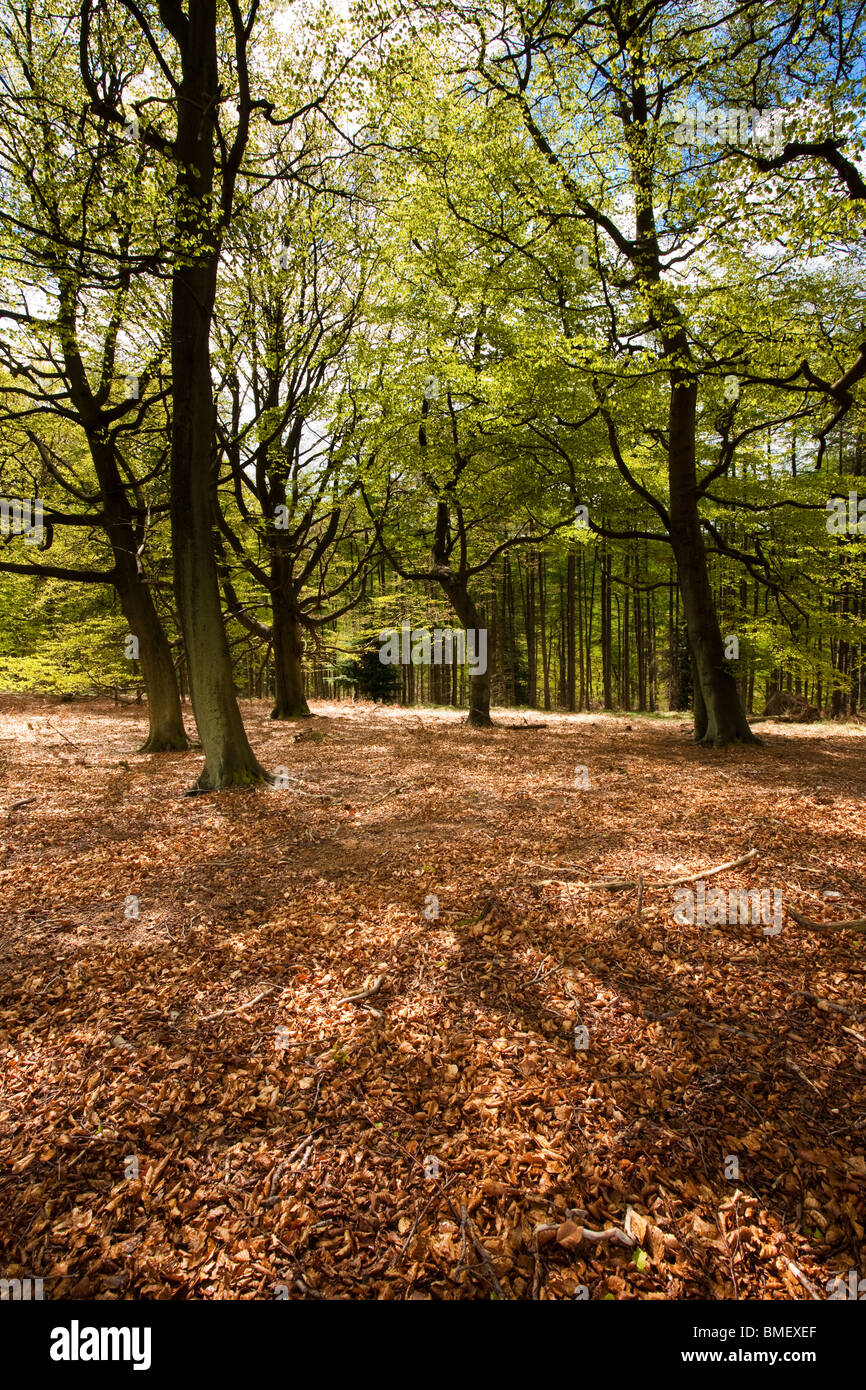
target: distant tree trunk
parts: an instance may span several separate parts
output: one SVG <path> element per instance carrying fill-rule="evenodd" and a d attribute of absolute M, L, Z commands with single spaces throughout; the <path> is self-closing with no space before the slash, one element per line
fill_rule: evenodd
<path fill-rule="evenodd" d="M 639 711 L 645 711 L 647 707 L 647 652 L 646 648 L 647 638 L 644 622 L 643 603 L 640 588 L 640 572 L 639 553 L 635 554 L 635 581 L 633 610 L 634 614 L 634 628 L 637 671 L 637 707 Z"/>
<path fill-rule="evenodd" d="M 624 709 L 629 709 L 631 705 L 631 685 L 630 674 L 631 658 L 631 629 L 630 618 L 631 600 L 630 577 L 631 567 L 629 554 L 626 550 L 624 557 L 623 619 L 622 626 L 621 659 L 621 704 Z"/>
<path fill-rule="evenodd" d="M 503 660 L 506 683 L 506 701 L 511 706 L 516 705 L 516 641 L 513 586 L 510 563 L 507 554 L 503 556 L 503 619 L 502 623 L 503 643 Z"/>
<path fill-rule="evenodd" d="M 176 675 L 170 646 L 148 590 L 142 583 L 133 581 L 127 585 L 121 578 L 118 582 L 118 593 L 122 609 L 132 632 L 139 640 L 139 656 L 147 697 L 149 732 L 140 752 L 155 752 L 183 750 L 190 746 L 184 725 Z"/>
<path fill-rule="evenodd" d="M 550 667 L 550 656 L 547 626 L 546 603 L 546 580 L 545 559 L 542 553 L 539 571 L 539 616 L 541 639 L 544 698 L 544 709 L 548 712 L 551 708 Z"/>
<path fill-rule="evenodd" d="M 616 641 L 612 643 L 612 652 L 611 656 L 612 668 L 612 687 L 617 693 L 618 707 L 622 706 L 622 608 L 620 598 L 613 588 L 612 562 L 609 578 L 611 598 L 616 610 Z M 614 657 L 614 652 L 619 659 L 618 664 Z"/>
<path fill-rule="evenodd" d="M 602 651 L 603 704 L 605 710 L 613 709 L 612 684 L 612 626 L 611 561 L 609 552 L 605 552 L 602 557 L 601 569 Z"/>
<path fill-rule="evenodd" d="M 678 602 L 678 590 L 671 570 L 669 575 L 668 588 L 668 641 L 669 663 L 668 698 L 668 708 L 672 710 L 680 708 L 679 669 L 677 629 L 678 625 L 678 614 L 675 607 Z"/>
<path fill-rule="evenodd" d="M 576 604 L 577 626 L 576 642 L 578 665 L 578 684 L 577 709 L 581 711 L 584 707 L 586 694 L 586 675 L 584 653 L 584 604 L 585 596 L 584 559 L 584 550 L 582 545 L 577 558 L 576 579 Z"/>
<path fill-rule="evenodd" d="M 139 658 L 148 700 L 149 734 L 140 752 L 182 751 L 190 746 L 185 730 L 178 686 L 170 645 L 142 572 L 137 552 L 134 519 L 112 445 L 97 438 L 90 438 L 90 449 L 101 490 L 106 531 L 114 555 L 116 575 L 115 585 L 122 610 L 139 645 Z"/>
<path fill-rule="evenodd" d="M 670 537 L 677 568 L 695 674 L 695 740 L 720 746 L 733 742 L 758 743 L 748 724 L 737 691 L 736 681 L 726 662 L 722 637 L 712 593 L 698 507 L 695 441 L 697 384 L 682 368 L 672 372 L 669 432 Z"/>
<path fill-rule="evenodd" d="M 429 673 L 431 696 L 431 703 L 437 707 L 442 704 L 442 696 L 441 683 L 442 667 L 439 663 L 431 664 L 429 668 Z"/>
<path fill-rule="evenodd" d="M 593 549 L 593 558 L 588 608 L 586 624 L 586 655 L 585 659 L 586 673 L 586 696 L 585 707 L 588 712 L 591 708 L 593 692 L 592 657 L 592 641 L 596 576 L 598 561 L 598 549 L 596 545 Z"/>
<path fill-rule="evenodd" d="M 575 556 L 573 543 L 569 549 L 567 561 L 567 599 L 566 632 L 567 669 L 566 682 L 567 706 L 568 711 L 575 711 L 576 693 L 575 634 Z"/>
<path fill-rule="evenodd" d="M 647 673 L 649 710 L 653 712 L 657 710 L 658 701 L 657 690 L 657 644 L 656 613 L 654 596 L 653 592 L 648 592 L 646 602 L 646 630 L 648 634 L 648 641 L 647 654 L 648 658 Z"/>
<path fill-rule="evenodd" d="M 303 655 L 304 645 L 301 627 L 297 612 L 291 600 L 287 600 L 278 588 L 272 593 L 272 613 L 273 649 L 275 680 L 275 703 L 270 715 L 271 719 L 286 720 L 311 716 L 304 689 Z"/>
<path fill-rule="evenodd" d="M 475 631 L 477 644 L 477 634 L 483 630 L 487 636 L 487 625 L 483 614 L 469 593 L 466 584 L 459 575 L 451 573 L 438 575 L 439 581 L 451 605 L 465 629 Z M 492 723 L 490 716 L 490 671 L 488 650 L 485 670 L 470 675 L 470 688 L 468 724 L 472 727 L 489 727 Z"/>
<path fill-rule="evenodd" d="M 839 679 L 832 693 L 830 711 L 832 718 L 841 718 L 847 711 L 848 704 L 847 681 L 849 662 L 849 643 L 844 637 L 840 637 L 832 643 L 833 665 Z M 847 585 L 842 585 L 838 600 L 838 613 L 843 622 L 849 611 L 849 590 Z"/>
<path fill-rule="evenodd" d="M 534 552 L 530 555 L 527 567 L 526 634 L 528 658 L 528 703 L 531 708 L 538 708 L 537 684 L 536 602 L 535 593 L 535 575 L 539 556 Z"/>
<path fill-rule="evenodd" d="M 559 704 L 561 708 L 565 708 L 567 703 L 567 690 L 566 633 L 567 623 L 565 593 L 562 577 L 561 568 L 558 566 L 559 596 L 559 621 L 558 644 L 559 668 Z"/>

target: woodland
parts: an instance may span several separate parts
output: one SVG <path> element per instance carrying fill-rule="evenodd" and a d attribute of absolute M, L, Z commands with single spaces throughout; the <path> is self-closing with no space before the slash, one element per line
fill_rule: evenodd
<path fill-rule="evenodd" d="M 81 1300 L 822 1300 L 866 1297 L 866 301 L 864 297 L 866 6 L 846 0 L 157 0 L 3 0 L 0 25 L 0 1293 Z"/>

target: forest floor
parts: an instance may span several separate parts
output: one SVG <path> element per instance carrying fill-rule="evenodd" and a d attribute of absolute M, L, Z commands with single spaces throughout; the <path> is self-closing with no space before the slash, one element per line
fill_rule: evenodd
<path fill-rule="evenodd" d="M 707 887 L 781 890 L 784 904 L 819 920 L 866 914 L 866 726 L 762 724 L 764 747 L 698 750 L 685 719 L 497 712 L 494 730 L 470 732 L 455 712 L 317 703 L 315 720 L 270 723 L 265 702 L 242 703 L 253 745 L 266 766 L 287 768 L 291 788 L 182 797 L 201 767 L 201 754 L 140 755 L 144 709 L 7 697 L 0 699 L 0 1157 L 0 1276 L 43 1276 L 46 1298 L 568 1298 L 825 1299 L 830 1278 L 866 1273 L 866 934 L 805 929 L 787 915 L 778 935 L 755 925 L 676 925 L 673 888 L 650 885 L 758 851 L 746 865 L 708 878 Z M 641 875 L 643 891 L 591 888 L 598 878 Z M 383 976 L 375 994 L 344 1002 Z"/>

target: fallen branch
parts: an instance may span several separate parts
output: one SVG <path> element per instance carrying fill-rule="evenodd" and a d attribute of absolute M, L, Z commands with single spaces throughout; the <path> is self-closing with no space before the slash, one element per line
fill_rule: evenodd
<path fill-rule="evenodd" d="M 79 747 L 80 745 L 70 739 L 58 728 L 53 724 L 51 720 L 47 720 L 46 722 L 49 727 L 63 738 L 69 744 L 74 747 Z"/>
<path fill-rule="evenodd" d="M 645 883 L 644 888 L 665 888 L 698 881 L 731 869 L 739 867 L 749 862 L 757 856 L 758 850 L 752 847 L 748 852 L 736 859 L 690 875 L 683 875 L 669 880 Z M 610 879 L 591 882 L 586 886 L 591 889 L 619 889 L 638 888 L 640 881 L 639 879 Z"/>
<path fill-rule="evenodd" d="M 613 1227 L 598 1231 L 585 1227 L 580 1227 L 582 1239 L 595 1243 L 600 1243 L 613 1239 L 631 1249 L 635 1244 L 635 1240 L 623 1230 Z"/>
<path fill-rule="evenodd" d="M 793 1059 L 786 1057 L 782 1060 L 785 1066 L 799 1076 L 802 1081 L 820 1097 L 823 1099 L 823 1093 L 811 1080 Z"/>
<path fill-rule="evenodd" d="M 789 1258 L 782 1256 L 781 1262 L 797 1279 L 807 1291 L 811 1299 L 818 1301 L 824 1301 L 822 1296 L 800 1268 Z"/>
<path fill-rule="evenodd" d="M 434 1203 L 439 1200 L 447 1187 L 456 1180 L 457 1174 L 454 1174 L 436 1191 L 418 1213 L 415 1218 L 398 1255 L 398 1262 L 403 1258 L 422 1218 Z"/>
<path fill-rule="evenodd" d="M 539 861 L 516 860 L 516 862 L 524 864 L 530 867 L 536 867 L 548 870 L 552 872 L 585 872 L 584 866 L 579 866 L 567 864 L 557 865 L 551 865 L 545 862 Z"/>
<path fill-rule="evenodd" d="M 739 1037 L 743 1037 L 752 1041 L 761 1041 L 756 1034 L 704 1018 L 687 1007 L 683 1007 L 661 1014 L 645 1011 L 645 1016 L 655 1022 L 665 1020 L 683 1013 L 697 1025 L 713 1030 L 724 1031 Z"/>
<path fill-rule="evenodd" d="M 464 1230 L 468 1229 L 473 1245 L 484 1266 L 487 1275 L 499 1299 L 506 1302 L 507 1297 L 500 1284 L 495 1273 L 490 1255 L 478 1237 L 471 1219 L 468 1214 L 465 1206 L 461 1205 L 460 1209 L 461 1223 Z"/>
<path fill-rule="evenodd" d="M 866 931 L 866 918 L 818 922 L 798 912 L 787 904 L 785 908 L 788 915 L 794 919 L 798 924 L 809 930 L 820 931 L 841 930 Z"/>
<path fill-rule="evenodd" d="M 342 997 L 341 1002 L 350 1002 L 357 1003 L 373 996 L 380 990 L 385 980 L 385 975 L 381 974 L 375 978 L 371 986 L 364 990 L 359 991 Z"/>
<path fill-rule="evenodd" d="M 390 797 L 411 786 L 412 782 L 406 782 L 396 786 L 388 791 L 382 796 L 371 801 L 363 803 L 363 808 L 380 804 Z"/>
<path fill-rule="evenodd" d="M 287 1157 L 279 1162 L 274 1169 L 271 1178 L 268 1197 L 264 1200 L 263 1205 L 268 1206 L 274 1205 L 279 1199 L 279 1195 L 276 1190 L 278 1182 L 282 1174 L 291 1164 L 293 1160 L 304 1146 L 308 1145 L 313 1136 L 320 1132 L 322 1125 L 311 1131 L 299 1142 Z"/>
<path fill-rule="evenodd" d="M 835 1012 L 859 1022 L 863 1021 L 864 1017 L 862 1013 L 848 1008 L 832 1000 L 802 990 L 798 990 L 793 992 L 824 1012 L 828 1011 Z"/>
<path fill-rule="evenodd" d="M 569 1219 L 558 1225 L 541 1224 L 535 1227 L 534 1237 L 537 1241 L 541 1234 L 568 1249 L 583 1241 L 598 1244 L 613 1240 L 627 1248 L 632 1248 L 639 1242 L 624 1229 L 613 1227 L 597 1230 L 583 1226 Z"/>
<path fill-rule="evenodd" d="M 199 1020 L 200 1022 L 209 1021 L 218 1018 L 238 1013 L 246 1010 L 252 1007 L 267 995 L 275 990 L 278 986 L 270 986 L 262 991 L 252 999 L 243 1004 L 231 1009 L 224 1009 L 210 1015 L 202 1016 Z"/>

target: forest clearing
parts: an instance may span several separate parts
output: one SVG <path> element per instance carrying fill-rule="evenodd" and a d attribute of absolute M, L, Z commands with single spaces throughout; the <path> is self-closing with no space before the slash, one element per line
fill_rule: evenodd
<path fill-rule="evenodd" d="M 295 1374 L 294 1344 L 323 1351 L 334 1377 L 440 1365 L 453 1343 L 428 1327 L 403 1354 L 411 1302 L 474 1305 L 428 1316 L 469 1318 L 481 1374 L 516 1338 L 480 1336 L 476 1306 L 520 1302 L 534 1352 L 556 1303 L 569 1350 L 659 1375 L 690 1362 L 811 1363 L 825 1382 L 855 1343 L 853 1302 L 866 1301 L 866 33 L 864 0 L 2 0 L 0 25 L 0 1322 L 35 1373 L 146 1372 L 169 1384 Z"/>
<path fill-rule="evenodd" d="M 147 725 L 139 708 L 6 697 L 2 702 L 4 918 L 2 1028 L 7 1081 L 0 1134 L 8 1158 L 0 1192 L 5 1267 L 43 1272 L 50 1298 L 805 1299 L 862 1266 L 864 1242 L 866 1043 L 861 932 L 804 929 L 787 908 L 818 922 L 866 917 L 866 727 L 763 724 L 763 747 L 706 751 L 690 742 L 691 723 L 675 717 L 531 714 L 498 708 L 490 731 L 468 730 L 457 713 L 348 703 L 314 705 L 315 720 L 275 725 L 264 701 L 242 702 L 253 747 L 291 777 L 291 788 L 184 798 L 194 754 L 131 754 Z M 676 925 L 668 879 L 700 874 L 752 852 L 753 858 L 707 882 L 748 887 L 757 879 L 781 890 L 787 915 L 778 935 L 754 925 Z M 592 888 L 608 878 L 643 879 L 642 890 Z M 588 769 L 588 786 L 575 786 L 575 766 Z"/>

